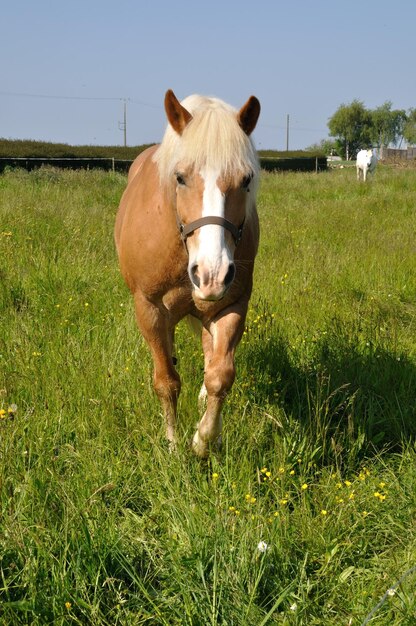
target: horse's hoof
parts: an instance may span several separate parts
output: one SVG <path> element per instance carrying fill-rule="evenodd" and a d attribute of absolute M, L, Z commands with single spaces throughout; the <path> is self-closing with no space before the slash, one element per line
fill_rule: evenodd
<path fill-rule="evenodd" d="M 201 439 L 197 430 L 192 440 L 191 446 L 194 453 L 199 457 L 204 459 L 208 457 L 209 452 L 209 448 L 208 444 Z"/>
<path fill-rule="evenodd" d="M 214 452 L 215 453 L 220 451 L 222 444 L 222 438 L 220 435 L 215 441 L 209 442 L 205 441 L 200 438 L 198 431 L 197 430 L 193 438 L 191 446 L 194 453 L 200 458 L 205 459 L 209 456 L 210 452 Z"/>

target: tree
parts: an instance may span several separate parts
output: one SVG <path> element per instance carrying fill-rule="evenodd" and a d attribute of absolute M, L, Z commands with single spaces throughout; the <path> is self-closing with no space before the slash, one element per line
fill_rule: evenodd
<path fill-rule="evenodd" d="M 328 121 L 328 126 L 331 136 L 335 137 L 339 153 L 347 159 L 349 159 L 356 154 L 358 150 L 371 145 L 371 112 L 366 109 L 361 101 L 357 100 L 348 105 L 342 104 Z"/>
<path fill-rule="evenodd" d="M 319 143 L 315 143 L 305 148 L 305 151 L 308 152 L 321 153 L 325 155 L 329 155 L 335 153 L 337 149 L 335 141 L 330 139 L 322 139 Z"/>
<path fill-rule="evenodd" d="M 414 108 L 409 110 L 406 122 L 403 131 L 403 136 L 407 143 L 412 145 L 416 143 L 416 109 Z"/>
<path fill-rule="evenodd" d="M 380 158 L 383 158 L 383 148 L 390 144 L 397 145 L 400 138 L 402 138 L 407 118 L 405 110 L 391 110 L 392 102 L 386 101 L 385 103 L 371 112 L 371 136 L 372 142 L 380 148 Z"/>

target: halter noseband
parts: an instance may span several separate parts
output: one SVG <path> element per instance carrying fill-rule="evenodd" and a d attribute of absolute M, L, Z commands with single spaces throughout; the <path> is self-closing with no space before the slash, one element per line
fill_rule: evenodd
<path fill-rule="evenodd" d="M 185 245 L 188 237 L 190 235 L 196 230 L 205 225 L 219 225 L 231 232 L 236 247 L 241 240 L 244 224 L 244 219 L 240 226 L 238 227 L 228 220 L 219 216 L 205 216 L 187 224 L 183 224 L 178 220 L 178 226 L 181 238 Z"/>

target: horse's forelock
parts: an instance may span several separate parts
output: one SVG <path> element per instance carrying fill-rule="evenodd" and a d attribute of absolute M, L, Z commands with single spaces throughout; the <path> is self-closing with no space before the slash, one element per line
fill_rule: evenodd
<path fill-rule="evenodd" d="M 218 171 L 220 175 L 232 180 L 247 174 L 258 173 L 258 160 L 256 151 L 251 140 L 240 127 L 237 120 L 237 111 L 227 104 L 215 98 L 208 98 L 194 95 L 185 99 L 181 104 L 192 114 L 192 119 L 180 136 L 168 125 L 162 142 L 154 157 L 158 165 L 161 184 L 166 185 L 175 171 L 178 163 L 185 168 L 192 167 L 196 172 L 208 168 Z"/>

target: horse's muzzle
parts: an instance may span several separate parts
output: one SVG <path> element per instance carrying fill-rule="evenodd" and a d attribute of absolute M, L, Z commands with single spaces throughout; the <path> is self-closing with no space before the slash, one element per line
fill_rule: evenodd
<path fill-rule="evenodd" d="M 189 269 L 189 274 L 196 296 L 202 300 L 215 301 L 220 300 L 228 290 L 235 278 L 236 270 L 234 262 L 230 262 L 227 268 L 218 274 L 214 275 L 207 269 L 197 264 L 193 264 Z"/>

